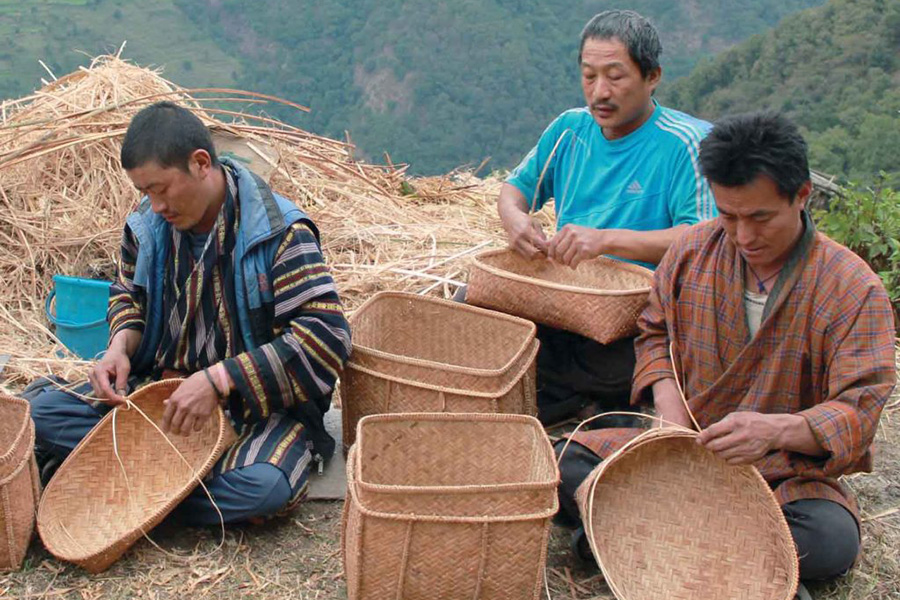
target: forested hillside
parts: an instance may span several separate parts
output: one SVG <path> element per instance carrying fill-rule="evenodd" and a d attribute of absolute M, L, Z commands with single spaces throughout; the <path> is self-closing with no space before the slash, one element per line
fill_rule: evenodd
<path fill-rule="evenodd" d="M 0 0 L 0 99 L 21 97 L 40 87 L 42 77 L 48 80 L 52 77 L 38 64 L 41 59 L 58 77 L 71 72 L 98 54 L 115 52 L 127 40 L 123 56 L 139 62 L 143 66 L 165 66 L 166 77 L 186 86 L 233 85 L 235 72 L 242 67 L 235 54 L 224 52 L 206 31 L 199 28 L 170 0 L 154 0 L 147 2 L 119 0 Z"/>
<path fill-rule="evenodd" d="M 766 108 L 783 110 L 805 128 L 811 147 L 811 161 L 815 168 L 865 183 L 873 181 L 881 170 L 887 172 L 889 185 L 900 186 L 900 13 L 900 0 L 832 0 L 826 5 L 788 17 L 775 29 L 755 37 L 701 65 L 689 76 L 678 81 L 662 94 L 671 105 L 711 119 L 727 113 Z"/>
<path fill-rule="evenodd" d="M 700 57 L 714 54 L 775 24 L 781 17 L 825 0 L 719 0 L 712 2 L 693 0 L 596 0 L 527 2 L 520 0 L 461 0 L 426 2 L 407 0 L 274 0 L 252 3 L 241 0 L 0 0 L 0 97 L 21 97 L 40 85 L 40 77 L 50 78 L 37 61 L 41 59 L 59 76 L 87 62 L 89 56 L 116 50 L 127 39 L 124 56 L 144 65 L 165 66 L 165 76 L 185 86 L 228 85 L 274 94 L 312 107 L 309 115 L 272 108 L 280 117 L 319 133 L 341 138 L 347 129 L 363 155 L 378 161 L 386 150 L 396 162 L 411 162 L 414 173 L 435 173 L 493 156 L 488 168 L 507 168 L 515 165 L 555 114 L 582 102 L 575 63 L 579 31 L 589 16 L 609 7 L 631 7 L 655 20 L 663 36 L 665 81 L 687 73 Z"/>
<path fill-rule="evenodd" d="M 783 15 L 823 2 L 819 0 L 720 0 L 714 3 L 685 0 L 578 1 L 468 0 L 417 2 L 406 0 L 324 0 L 314 3 L 271 0 L 244 11 L 242 0 L 206 0 L 206 9 L 187 13 L 225 44 L 240 47 L 244 64 L 237 81 L 242 87 L 284 95 L 313 107 L 307 123 L 312 129 L 334 136 L 349 130 L 354 141 L 372 158 L 387 149 L 395 161 L 411 162 L 415 172 L 438 172 L 493 156 L 491 168 L 510 168 L 524 155 L 551 119 L 564 109 L 582 103 L 576 63 L 579 30 L 593 14 L 610 7 L 630 7 L 653 19 L 661 31 L 664 47 L 663 65 L 668 79 L 687 72 L 700 56 L 709 55 L 776 23 Z M 176 0 L 180 7 L 197 4 L 188 0 Z"/>

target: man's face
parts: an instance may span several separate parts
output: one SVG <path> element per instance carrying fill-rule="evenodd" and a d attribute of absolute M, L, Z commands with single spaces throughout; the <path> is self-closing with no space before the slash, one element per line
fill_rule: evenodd
<path fill-rule="evenodd" d="M 774 181 L 766 175 L 758 175 L 754 180 L 744 186 L 726 187 L 714 183 L 710 184 L 719 212 L 719 222 L 748 264 L 757 272 L 779 269 L 802 231 L 801 214 L 811 190 L 811 184 L 807 181 L 800 190 L 792 203 L 780 193 Z"/>
<path fill-rule="evenodd" d="M 637 63 L 632 60 L 624 44 L 616 39 L 587 39 L 582 50 L 581 67 L 581 80 L 584 96 L 593 117 L 608 139 L 620 138 L 637 129 L 652 113 L 651 95 L 661 79 L 661 70 L 657 69 L 644 78 Z"/>
<path fill-rule="evenodd" d="M 139 191 L 149 197 L 152 210 L 163 217 L 176 229 L 184 231 L 194 228 L 202 219 L 207 208 L 203 187 L 204 171 L 193 157 L 188 162 L 188 173 L 177 167 L 163 167 L 154 161 L 149 162 L 125 172 Z"/>

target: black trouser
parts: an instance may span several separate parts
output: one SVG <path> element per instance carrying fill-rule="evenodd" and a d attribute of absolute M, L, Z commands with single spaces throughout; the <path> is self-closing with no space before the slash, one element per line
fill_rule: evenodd
<path fill-rule="evenodd" d="M 825 499 L 805 499 L 787 503 L 782 509 L 798 551 L 801 580 L 829 579 L 841 575 L 851 568 L 859 552 L 860 538 L 856 521 L 849 511 L 839 504 Z M 574 495 L 578 487 L 602 459 L 583 445 L 573 442 L 568 446 L 560 464 L 561 480 L 559 491 L 560 510 L 555 519 L 560 526 L 574 528 L 582 525 Z M 566 441 L 562 440 L 554 446 L 558 457 Z"/>
<path fill-rule="evenodd" d="M 537 324 L 537 337 L 541 344 L 537 358 L 537 403 L 539 420 L 546 425 L 558 422 L 575 415 L 587 405 L 594 404 L 599 412 L 629 410 L 631 385 L 635 365 L 634 338 L 627 338 L 605 345 L 578 334 Z M 597 425 L 612 426 L 627 425 L 631 420 L 611 419 Z M 465 302 L 467 287 L 461 287 L 452 298 L 458 302 Z"/>
<path fill-rule="evenodd" d="M 629 410 L 630 402 L 631 383 L 635 366 L 634 338 L 625 338 L 605 345 L 575 333 L 538 325 L 537 336 L 541 344 L 537 359 L 537 394 L 538 418 L 545 424 L 551 424 L 572 416 L 585 406 L 594 404 L 598 412 Z"/>

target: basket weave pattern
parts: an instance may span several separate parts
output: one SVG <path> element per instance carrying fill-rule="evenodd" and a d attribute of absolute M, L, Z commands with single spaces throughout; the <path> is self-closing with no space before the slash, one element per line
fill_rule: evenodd
<path fill-rule="evenodd" d="M 557 511 L 556 487 L 558 475 L 550 444 L 539 423 L 532 417 L 513 415 L 410 414 L 370 416 L 359 423 L 359 441 L 350 451 L 347 468 L 349 494 L 345 504 L 342 544 L 350 600 L 443 599 L 523 600 L 539 598 L 551 516 Z"/>
<path fill-rule="evenodd" d="M 383 292 L 370 299 L 350 319 L 354 334 L 353 353 L 342 377 L 341 386 L 344 444 L 347 448 L 353 443 L 358 421 L 366 415 L 411 412 L 448 412 L 536 414 L 535 363 L 539 344 L 535 339 L 535 325 L 519 318 L 443 300 L 402 293 Z"/>
<path fill-rule="evenodd" d="M 237 437 L 222 410 L 217 409 L 200 430 L 184 436 L 171 434 L 167 437 L 191 466 L 186 464 L 156 430 L 136 410 L 118 408 L 106 415 L 70 454 L 46 488 L 38 511 L 38 529 L 45 546 L 57 558 L 75 563 L 92 572 L 103 571 L 116 560 L 137 540 L 156 525 L 187 496 Z M 180 384 L 182 380 L 167 380 L 146 386 L 128 398 L 159 426 L 164 410 L 163 403 Z M 124 470 L 115 455 L 113 437 L 113 416 L 115 412 L 115 439 Z"/>
<path fill-rule="evenodd" d="M 659 429 L 647 431 L 598 466 L 578 489 L 577 499 L 594 555 L 612 591 L 621 600 L 691 600 L 716 599 L 791 600 L 796 590 L 798 563 L 793 540 L 781 510 L 764 479 L 752 466 L 732 467 L 695 443 L 696 433 L 685 430 Z"/>
<path fill-rule="evenodd" d="M 35 438 L 34 426 L 30 416 L 30 404 L 25 400 L 0 393 L 0 569 L 5 570 L 17 569 L 21 566 L 34 530 L 35 510 L 40 493 L 40 485 L 33 453 Z"/>
<path fill-rule="evenodd" d="M 545 259 L 529 260 L 510 250 L 489 250 L 476 256 L 470 268 L 467 303 L 504 312 L 560 329 L 575 332 L 604 344 L 637 334 L 637 318 L 646 305 L 652 280 L 652 272 L 643 267 L 610 258 L 602 257 L 581 263 L 576 269 Z"/>

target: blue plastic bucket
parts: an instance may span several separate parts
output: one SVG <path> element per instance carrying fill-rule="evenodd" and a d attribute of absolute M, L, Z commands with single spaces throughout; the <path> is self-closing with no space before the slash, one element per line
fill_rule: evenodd
<path fill-rule="evenodd" d="M 87 359 L 93 359 L 107 348 L 109 329 L 106 319 L 111 281 L 107 281 L 54 275 L 54 289 L 47 298 L 45 307 L 48 320 L 56 326 L 56 335 L 67 348 L 80 357 Z M 55 311 L 51 309 L 55 298 Z"/>

